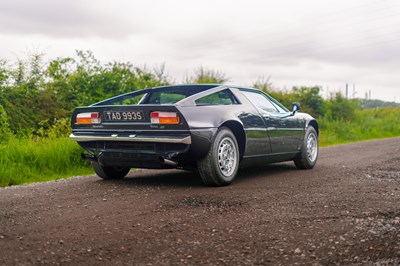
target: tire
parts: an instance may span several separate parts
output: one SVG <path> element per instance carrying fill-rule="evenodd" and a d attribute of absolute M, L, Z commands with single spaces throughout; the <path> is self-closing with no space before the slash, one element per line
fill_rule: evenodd
<path fill-rule="evenodd" d="M 318 147 L 318 136 L 316 131 L 313 126 L 309 126 L 306 131 L 306 132 L 301 150 L 300 154 L 294 159 L 294 163 L 298 169 L 312 169 L 315 165 L 316 164 L 319 152 Z"/>
<path fill-rule="evenodd" d="M 230 184 L 236 176 L 239 166 L 239 150 L 236 138 L 230 129 L 223 127 L 218 130 L 207 155 L 198 161 L 197 165 L 202 180 L 206 185 L 215 186 L 225 186 Z"/>
<path fill-rule="evenodd" d="M 95 172 L 100 178 L 108 180 L 113 179 L 121 179 L 125 177 L 129 172 L 131 168 L 125 167 L 117 167 L 107 166 L 109 167 L 101 166 L 100 164 L 96 162 L 92 162 L 92 166 Z"/>

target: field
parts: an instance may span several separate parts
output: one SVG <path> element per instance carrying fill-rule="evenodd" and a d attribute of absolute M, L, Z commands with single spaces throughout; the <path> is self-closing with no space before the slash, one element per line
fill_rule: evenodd
<path fill-rule="evenodd" d="M 387 138 L 400 136 L 400 108 L 387 107 L 385 108 L 377 108 L 360 110 L 356 110 L 353 119 L 347 121 L 341 120 L 333 120 L 323 117 L 318 120 L 320 125 L 321 134 L 320 143 L 321 146 L 326 146 L 374 139 Z"/>

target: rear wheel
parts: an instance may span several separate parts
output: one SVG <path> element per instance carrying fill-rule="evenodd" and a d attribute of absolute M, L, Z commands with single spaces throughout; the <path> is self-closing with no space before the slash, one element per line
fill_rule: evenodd
<path fill-rule="evenodd" d="M 100 177 L 104 179 L 119 179 L 123 178 L 129 173 L 130 169 L 129 167 L 122 167 L 102 166 L 98 163 L 96 162 L 92 162 L 92 166 L 96 174 Z"/>
<path fill-rule="evenodd" d="M 239 166 L 239 151 L 237 141 L 231 130 L 225 127 L 219 129 L 208 153 L 205 157 L 198 161 L 198 169 L 203 182 L 208 185 L 215 186 L 224 186 L 230 184 L 236 176 Z"/>
<path fill-rule="evenodd" d="M 299 169 L 309 169 L 313 168 L 316 163 L 318 156 L 318 136 L 314 127 L 310 126 L 309 126 L 306 131 L 305 137 L 303 143 L 303 145 L 301 149 L 301 153 L 294 159 L 295 166 Z"/>

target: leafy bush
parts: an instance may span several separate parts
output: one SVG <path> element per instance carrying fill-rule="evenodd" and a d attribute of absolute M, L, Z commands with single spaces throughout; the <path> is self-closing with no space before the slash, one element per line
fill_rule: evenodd
<path fill-rule="evenodd" d="M 9 126 L 9 120 L 7 114 L 4 109 L 2 105 L 0 105 L 0 143 L 6 142 L 12 137 L 12 133 Z"/>
<path fill-rule="evenodd" d="M 348 121 L 352 120 L 355 116 L 355 112 L 358 108 L 358 100 L 349 100 L 343 96 L 342 95 L 341 93 L 336 93 L 335 96 L 328 100 L 325 104 L 325 108 L 326 112 L 324 116 L 329 118 L 330 119 L 343 121 Z"/>
<path fill-rule="evenodd" d="M 43 55 L 32 55 L 26 61 L 21 60 L 9 70 L 5 69 L 6 62 L 0 64 L 0 103 L 4 108 L 13 122 L 10 126 L 11 130 L 16 133 L 21 130 L 30 129 L 39 136 L 44 134 L 38 130 L 50 128 L 59 120 L 69 118 L 74 108 L 91 104 L 116 95 L 145 88 L 166 84 L 167 80 L 162 67 L 151 72 L 145 68 L 135 67 L 129 63 L 112 62 L 105 64 L 101 64 L 90 51 L 77 51 L 77 59 L 69 58 L 60 58 L 47 63 L 43 63 Z"/>

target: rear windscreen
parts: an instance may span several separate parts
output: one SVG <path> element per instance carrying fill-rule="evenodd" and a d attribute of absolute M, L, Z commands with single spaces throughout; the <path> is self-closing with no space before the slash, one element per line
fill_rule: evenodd
<path fill-rule="evenodd" d="M 95 104 L 92 106 L 111 105 L 120 105 L 155 104 L 174 104 L 183 99 L 201 92 L 219 86 L 217 85 L 208 85 L 186 85 L 170 86 L 162 87 L 151 89 L 146 89 L 129 93 L 111 98 Z"/>
<path fill-rule="evenodd" d="M 139 104 L 173 104 L 183 99 L 198 93 L 205 90 L 215 87 L 215 85 L 203 85 L 201 86 L 182 86 L 162 88 L 156 90 L 148 94 Z"/>

